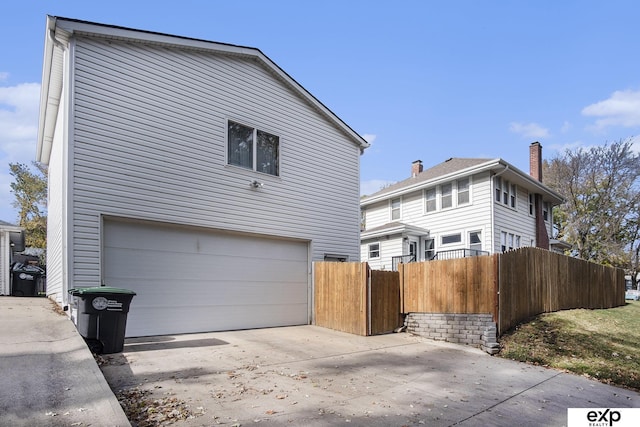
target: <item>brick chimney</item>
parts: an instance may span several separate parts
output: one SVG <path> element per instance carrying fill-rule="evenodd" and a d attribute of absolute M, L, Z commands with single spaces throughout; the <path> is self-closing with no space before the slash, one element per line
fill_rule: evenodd
<path fill-rule="evenodd" d="M 543 181 L 542 172 L 542 145 L 538 142 L 533 142 L 530 146 L 530 175 L 535 179 L 541 182 Z"/>
<path fill-rule="evenodd" d="M 419 173 L 423 172 L 423 167 L 422 162 L 421 160 L 417 160 L 413 162 L 412 161 L 411 176 L 412 178 L 417 176 Z"/>
<path fill-rule="evenodd" d="M 536 246 L 548 250 L 550 242 L 545 222 L 543 216 L 543 204 L 544 202 L 541 194 L 535 194 L 534 198 L 536 219 Z M 541 183 L 543 179 L 542 172 L 542 145 L 538 142 L 533 142 L 530 146 L 530 175 Z"/>

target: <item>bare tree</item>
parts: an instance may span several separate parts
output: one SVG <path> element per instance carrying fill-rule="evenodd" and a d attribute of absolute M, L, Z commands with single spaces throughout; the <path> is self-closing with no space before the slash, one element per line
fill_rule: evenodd
<path fill-rule="evenodd" d="M 638 233 L 638 207 L 640 203 L 640 157 L 631 150 L 631 140 L 621 141 L 587 149 L 568 150 L 563 154 L 545 162 L 545 184 L 566 197 L 566 203 L 554 211 L 555 226 L 558 233 L 558 237 L 572 244 L 574 255 L 586 260 L 624 268 L 630 270 L 635 259 L 636 267 L 639 238 Z"/>

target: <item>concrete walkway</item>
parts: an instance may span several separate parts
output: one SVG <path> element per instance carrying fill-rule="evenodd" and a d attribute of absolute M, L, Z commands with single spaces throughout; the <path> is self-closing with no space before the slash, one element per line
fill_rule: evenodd
<path fill-rule="evenodd" d="M 640 407 L 640 394 L 569 374 L 492 357 L 473 348 L 435 342 L 403 333 L 365 338 L 311 326 L 127 339 L 123 353 L 103 356 L 100 370 L 69 318 L 56 312 L 48 299 L 0 297 L 0 425 L 23 426 L 125 426 L 129 424 L 111 389 L 139 396 L 148 392 L 147 401 L 168 402 L 163 410 L 176 413 L 186 410 L 192 417 L 175 422 L 172 426 L 251 425 L 295 425 L 324 426 L 331 425 L 394 426 L 417 425 L 440 426 L 561 426 L 567 424 L 567 408 L 615 408 Z"/>
<path fill-rule="evenodd" d="M 323 426 L 331 425 L 394 426 L 426 425 L 431 426 L 561 426 L 567 424 L 567 407 L 640 407 L 640 394 L 600 383 L 574 375 L 497 358 L 470 347 L 436 342 L 404 333 L 370 337 L 361 337 L 312 326 L 267 329 L 128 339 L 123 353 L 106 357 L 102 370 L 114 390 L 146 390 L 156 399 L 171 397 L 189 407 L 195 418 L 177 422 L 175 426 L 238 425 L 290 425 Z"/>
<path fill-rule="evenodd" d="M 45 298 L 4 297 L 0 298 L 0 426 L 131 426 L 118 402 L 111 391 L 87 346 L 67 316 L 54 311 L 55 303 Z"/>

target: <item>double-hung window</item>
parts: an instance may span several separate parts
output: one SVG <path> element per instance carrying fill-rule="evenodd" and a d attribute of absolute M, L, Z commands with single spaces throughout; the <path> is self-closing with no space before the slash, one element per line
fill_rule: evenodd
<path fill-rule="evenodd" d="M 495 194 L 495 198 L 496 202 L 501 203 L 512 208 L 517 209 L 517 185 L 504 180 L 500 177 L 494 178 Z"/>
<path fill-rule="evenodd" d="M 369 259 L 378 258 L 380 257 L 380 244 L 378 243 L 372 243 L 374 244 L 369 244 L 368 249 Z"/>
<path fill-rule="evenodd" d="M 401 218 L 401 198 L 391 199 L 391 220 L 397 220 Z"/>
<path fill-rule="evenodd" d="M 470 194 L 469 177 L 457 180 L 457 205 L 463 205 L 469 203 L 470 199 Z"/>
<path fill-rule="evenodd" d="M 426 203 L 426 212 L 435 212 L 437 208 L 436 201 L 436 189 L 434 186 L 433 188 L 427 189 L 425 193 Z"/>
<path fill-rule="evenodd" d="M 234 122 L 228 120 L 227 137 L 227 164 L 237 166 L 272 175 L 279 176 L 279 137 L 257 129 Z"/>
<path fill-rule="evenodd" d="M 441 187 L 441 208 L 444 209 L 451 208 L 452 206 L 452 186 L 451 182 L 446 184 L 442 184 Z"/>
<path fill-rule="evenodd" d="M 529 215 L 531 216 L 535 216 L 535 196 L 533 193 L 529 193 L 528 197 L 529 203 Z"/>
<path fill-rule="evenodd" d="M 482 250 L 482 246 L 481 231 L 474 231 L 469 233 L 469 248 L 473 251 L 480 251 Z"/>

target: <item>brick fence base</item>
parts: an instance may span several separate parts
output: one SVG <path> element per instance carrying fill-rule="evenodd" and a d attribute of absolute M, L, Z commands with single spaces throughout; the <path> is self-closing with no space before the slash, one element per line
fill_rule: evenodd
<path fill-rule="evenodd" d="M 475 346 L 490 354 L 495 354 L 500 350 L 497 341 L 497 328 L 491 314 L 455 314 L 433 313 L 409 313 L 404 320 L 407 332 L 431 339 Z"/>

